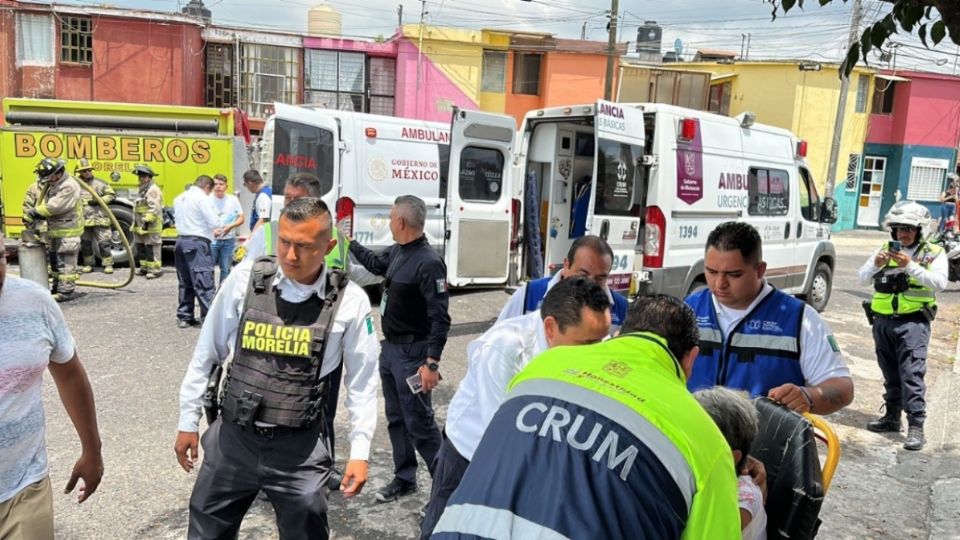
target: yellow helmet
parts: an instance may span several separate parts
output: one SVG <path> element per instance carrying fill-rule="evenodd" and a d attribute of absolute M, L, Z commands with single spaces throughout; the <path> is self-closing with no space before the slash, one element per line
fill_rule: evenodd
<path fill-rule="evenodd" d="M 81 158 L 76 166 L 75 165 L 74 173 L 77 174 L 81 172 L 93 170 L 93 166 L 90 163 L 86 158 Z"/>

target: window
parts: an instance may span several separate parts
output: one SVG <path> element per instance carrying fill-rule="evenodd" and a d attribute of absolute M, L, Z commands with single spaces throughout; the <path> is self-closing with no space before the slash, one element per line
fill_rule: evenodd
<path fill-rule="evenodd" d="M 895 93 L 898 83 L 888 80 L 882 80 L 877 85 L 874 93 L 871 112 L 873 114 L 891 114 L 893 110 Z"/>
<path fill-rule="evenodd" d="M 392 58 L 370 57 L 368 61 L 369 71 L 369 105 L 368 109 L 369 113 L 391 116 L 395 115 L 396 60 Z"/>
<path fill-rule="evenodd" d="M 729 115 L 730 99 L 732 88 L 732 82 L 726 82 L 721 84 L 713 85 L 710 88 L 708 111 L 723 115 Z"/>
<path fill-rule="evenodd" d="M 493 51 L 483 51 L 482 81 L 482 92 L 501 93 L 505 93 L 506 71 L 506 53 Z"/>
<path fill-rule="evenodd" d="M 282 194 L 286 180 L 291 174 L 302 172 L 313 174 L 320 179 L 323 193 L 327 193 L 333 187 L 333 167 L 335 154 L 333 133 L 315 126 L 309 126 L 277 119 L 275 127 L 273 165 L 272 170 L 272 188 L 274 193 Z"/>
<path fill-rule="evenodd" d="M 513 82 L 513 93 L 517 94 L 534 95 L 539 95 L 540 74 L 541 64 L 541 55 L 530 53 L 516 53 L 514 61 Z"/>
<path fill-rule="evenodd" d="M 748 214 L 754 216 L 781 216 L 787 214 L 789 205 L 789 176 L 786 171 L 769 169 L 751 168 L 748 177 L 748 191 L 749 199 Z"/>
<path fill-rule="evenodd" d="M 808 170 L 801 167 L 800 170 L 801 179 L 800 186 L 800 195 L 801 215 L 806 220 L 816 222 L 820 221 L 820 199 L 814 182 Z"/>
<path fill-rule="evenodd" d="M 487 202 L 495 202 L 500 199 L 502 192 L 502 181 L 505 159 L 502 153 L 498 150 L 474 147 L 467 147 L 461 151 L 459 177 L 459 196 L 464 201 Z"/>
<path fill-rule="evenodd" d="M 206 76 L 205 99 L 206 107 L 231 107 L 236 105 L 234 97 L 234 82 L 233 49 L 230 45 L 211 43 L 206 44 Z"/>
<path fill-rule="evenodd" d="M 856 103 L 855 112 L 858 113 L 862 113 L 866 112 L 866 104 L 869 87 L 869 77 L 860 73 L 858 80 Z"/>
<path fill-rule="evenodd" d="M 642 149 L 638 146 L 605 139 L 600 139 L 598 143 L 599 147 L 597 167 L 598 175 L 594 208 L 594 215 L 639 216 L 640 206 L 635 203 L 635 194 L 638 189 L 638 177 L 640 170 L 636 165 L 642 154 Z"/>
<path fill-rule="evenodd" d="M 18 65 L 28 65 L 51 66 L 55 64 L 54 53 L 54 30 L 52 17 L 47 15 L 24 13 L 18 13 L 17 24 L 17 34 L 16 49 Z"/>
<path fill-rule="evenodd" d="M 862 158 L 862 154 L 849 154 L 845 185 L 845 190 L 849 192 L 856 191 L 860 170 L 860 166 Z"/>
<path fill-rule="evenodd" d="M 911 162 L 910 176 L 908 186 L 907 199 L 915 201 L 939 201 L 949 164 L 948 160 L 940 159 L 920 158 L 914 157 Z"/>
<path fill-rule="evenodd" d="M 92 64 L 93 54 L 93 38 L 90 17 L 61 16 L 60 20 L 61 48 L 60 61 L 66 63 Z"/>
<path fill-rule="evenodd" d="M 299 53 L 297 49 L 279 46 L 243 44 L 241 50 L 241 80 L 240 95 L 241 107 L 252 116 L 262 118 L 273 114 L 273 102 L 294 103 L 299 102 Z"/>
<path fill-rule="evenodd" d="M 326 108 L 389 115 L 394 115 L 394 101 L 396 64 L 393 58 L 368 58 L 362 53 L 307 49 L 305 59 L 305 78 L 306 86 L 305 101 Z"/>

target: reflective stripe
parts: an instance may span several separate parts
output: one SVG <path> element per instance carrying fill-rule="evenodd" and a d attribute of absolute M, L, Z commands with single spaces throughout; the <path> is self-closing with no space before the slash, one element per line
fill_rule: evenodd
<path fill-rule="evenodd" d="M 722 343 L 723 339 L 722 333 L 718 329 L 707 327 L 699 327 L 699 332 L 700 340 L 715 343 Z"/>
<path fill-rule="evenodd" d="M 271 256 L 275 256 L 276 254 L 273 241 L 273 237 L 277 227 L 278 227 L 278 222 L 268 222 L 264 227 L 264 249 L 265 247 L 264 255 Z"/>
<path fill-rule="evenodd" d="M 926 289 L 920 290 L 916 290 L 910 289 L 901 294 L 906 297 L 921 298 L 934 298 L 935 294 L 933 290 Z"/>
<path fill-rule="evenodd" d="M 658 428 L 636 411 L 614 399 L 594 391 L 566 382 L 547 379 L 528 379 L 517 384 L 507 394 L 506 400 L 522 396 L 539 396 L 556 398 L 597 413 L 608 418 L 631 433 L 653 453 L 673 479 L 684 500 L 689 514 L 693 497 L 697 490 L 694 476 L 687 461 L 671 440 Z"/>
<path fill-rule="evenodd" d="M 764 349 L 776 351 L 785 351 L 795 353 L 799 353 L 798 340 L 791 336 L 774 336 L 736 333 L 731 338 L 730 343 L 731 347 L 758 349 Z"/>
<path fill-rule="evenodd" d="M 446 507 L 433 532 L 434 534 L 445 533 L 456 533 L 494 539 L 509 539 L 513 538 L 551 540 L 570 540 L 566 536 L 546 527 L 517 515 L 507 510 L 472 504 L 458 504 Z"/>

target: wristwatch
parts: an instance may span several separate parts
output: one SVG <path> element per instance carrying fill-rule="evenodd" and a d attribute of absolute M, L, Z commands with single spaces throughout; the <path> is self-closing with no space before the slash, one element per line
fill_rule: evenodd
<path fill-rule="evenodd" d="M 427 366 L 430 371 L 435 372 L 439 371 L 440 365 L 440 364 L 437 360 L 429 359 L 425 362 Z"/>

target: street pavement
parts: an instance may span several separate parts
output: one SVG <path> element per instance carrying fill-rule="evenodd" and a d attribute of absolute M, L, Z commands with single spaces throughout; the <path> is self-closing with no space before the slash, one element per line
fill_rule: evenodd
<path fill-rule="evenodd" d="M 81 297 L 62 306 L 95 390 L 106 471 L 98 493 L 80 506 L 74 496 L 61 493 L 80 448 L 72 426 L 57 399 L 54 384 L 46 377 L 47 435 L 58 539 L 173 539 L 185 537 L 189 498 L 195 476 L 179 469 L 173 451 L 178 415 L 178 388 L 200 330 L 177 329 L 175 315 L 177 291 L 176 278 L 170 267 L 163 279 L 150 281 L 139 278 L 129 287 L 116 291 L 85 289 Z M 821 512 L 820 538 L 931 539 L 960 538 L 960 433 L 954 427 L 960 423 L 960 373 L 956 368 L 960 286 L 953 284 L 940 297 L 941 315 L 935 324 L 929 351 L 927 447 L 918 453 L 902 450 L 902 435 L 866 432 L 864 425 L 878 414 L 883 382 L 876 363 L 872 338 L 859 303 L 871 293 L 856 284 L 856 270 L 886 237 L 883 233 L 857 231 L 834 236 L 839 256 L 832 298 L 824 315 L 836 334 L 856 382 L 856 398 L 850 407 L 827 418 L 841 439 L 842 457 Z M 370 479 L 363 493 L 348 501 L 336 492 L 329 499 L 332 537 L 343 539 L 403 539 L 417 536 L 418 512 L 429 494 L 429 476 L 424 465 L 419 472 L 419 492 L 396 503 L 377 504 L 372 494 L 391 479 L 392 461 L 381 404 L 378 427 L 370 455 Z M 452 329 L 442 362 L 443 383 L 435 390 L 434 401 L 441 426 L 447 405 L 466 369 L 465 346 L 491 325 L 508 295 L 502 290 L 455 292 L 451 299 Z M 244 522 L 240 538 L 277 538 L 270 503 L 257 499 Z M 337 455 L 348 455 L 346 439 L 349 429 L 344 406 L 337 418 Z"/>

